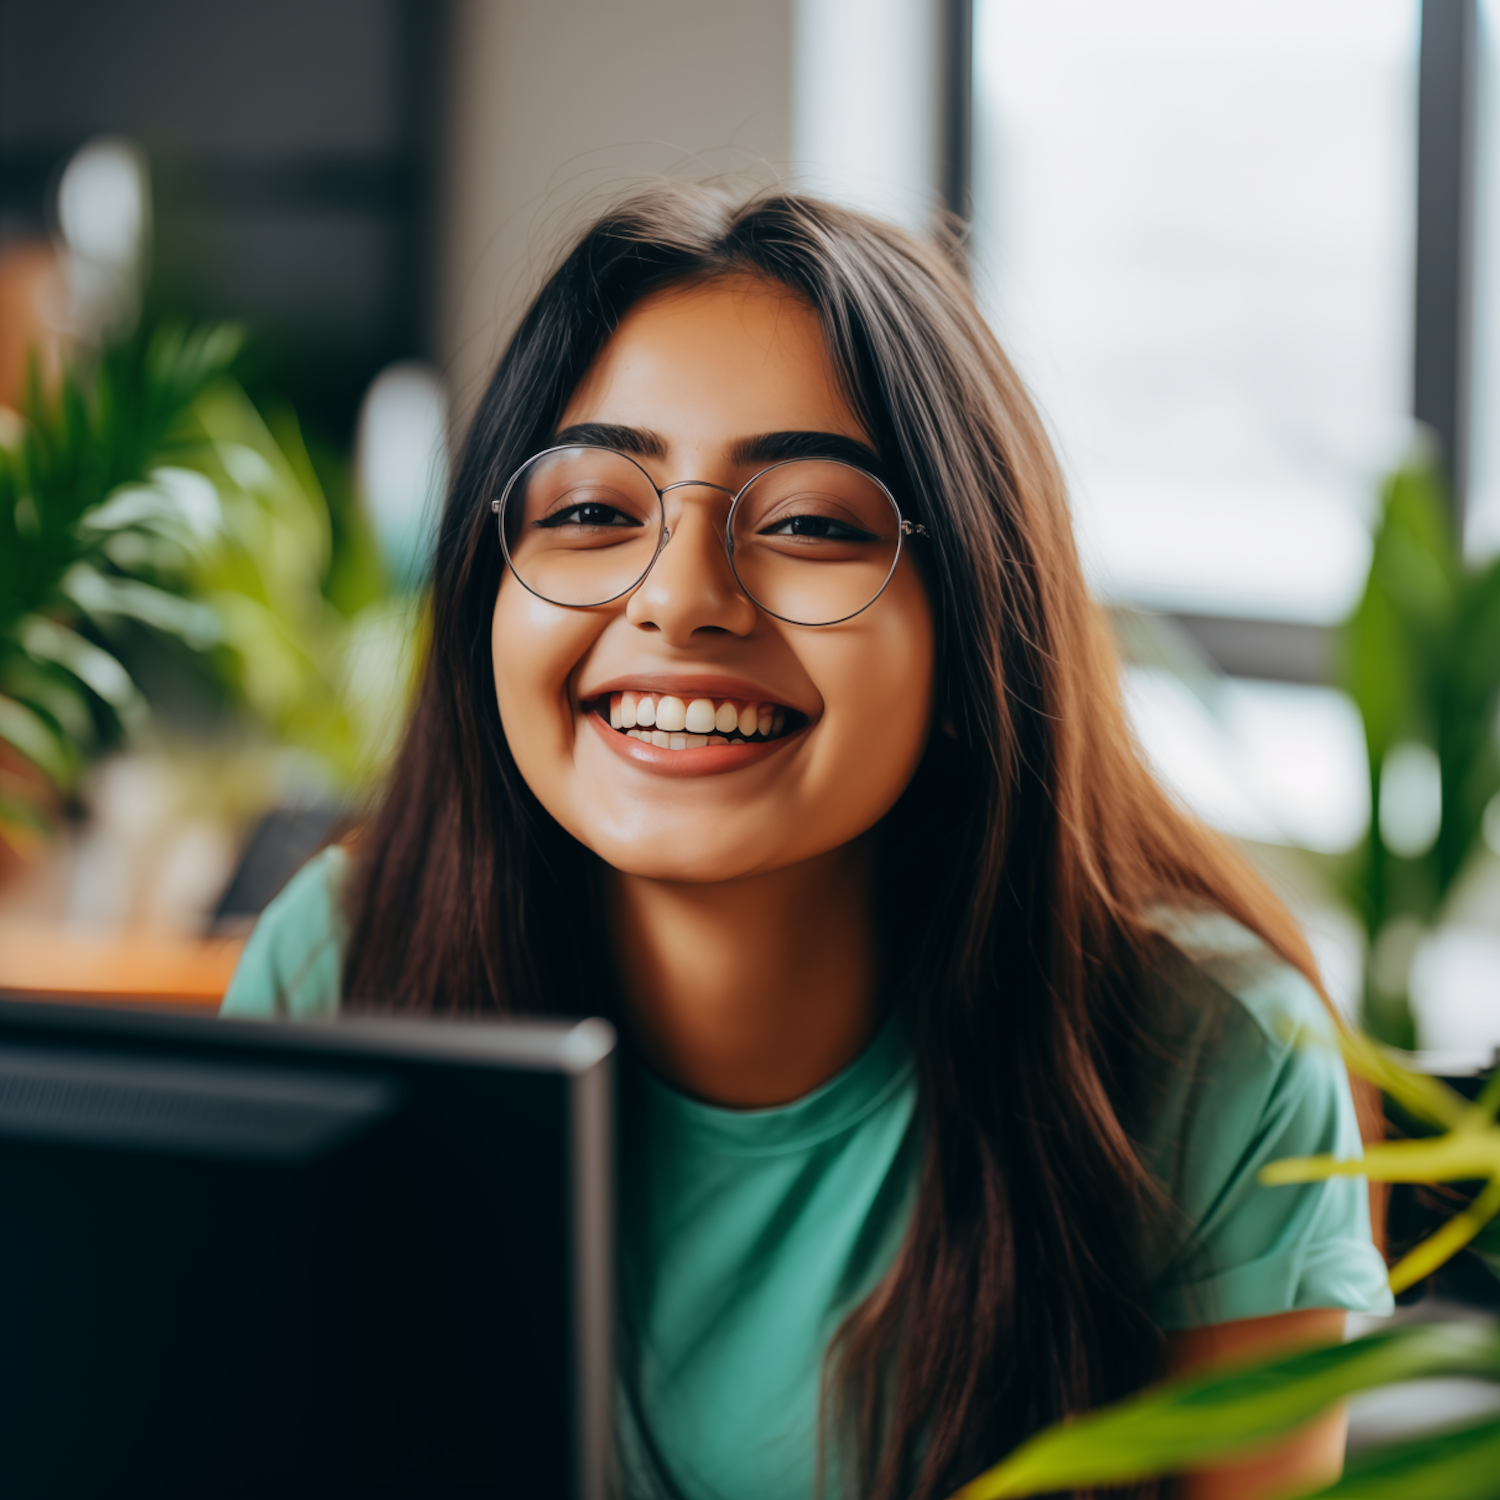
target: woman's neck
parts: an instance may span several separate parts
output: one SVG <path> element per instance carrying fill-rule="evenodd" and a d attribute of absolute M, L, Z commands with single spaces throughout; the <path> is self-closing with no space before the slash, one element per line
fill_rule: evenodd
<path fill-rule="evenodd" d="M 710 885 L 658 881 L 612 871 L 609 878 L 612 937 L 630 1028 L 647 1061 L 675 1086 L 710 1103 L 739 1108 L 769 1107 L 799 1098 L 834 1076 L 861 1051 L 876 1027 L 877 958 L 873 914 L 873 839 L 867 837 L 808 862 L 764 875 Z"/>

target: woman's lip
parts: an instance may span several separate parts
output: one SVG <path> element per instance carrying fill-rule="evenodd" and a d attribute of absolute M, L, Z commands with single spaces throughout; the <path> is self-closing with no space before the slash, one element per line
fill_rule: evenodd
<path fill-rule="evenodd" d="M 677 751 L 661 748 L 633 739 L 613 729 L 595 712 L 585 711 L 584 716 L 612 750 L 628 763 L 642 769 L 670 776 L 698 776 L 725 773 L 759 762 L 800 738 L 808 726 L 770 741 L 751 744 L 713 746 Z"/>
<path fill-rule="evenodd" d="M 744 702 L 764 702 L 796 710 L 811 720 L 817 716 L 817 710 L 762 685 L 730 677 L 695 677 L 690 681 L 664 674 L 643 673 L 639 675 L 621 676 L 579 691 L 580 702 L 585 704 L 604 698 L 615 692 L 632 691 L 679 697 L 685 703 L 696 698 L 732 699 Z"/>

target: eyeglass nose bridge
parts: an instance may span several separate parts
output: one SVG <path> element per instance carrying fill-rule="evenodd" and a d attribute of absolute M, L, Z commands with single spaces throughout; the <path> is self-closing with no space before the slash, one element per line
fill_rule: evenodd
<path fill-rule="evenodd" d="M 693 480 L 678 481 L 658 489 L 658 495 L 663 497 L 670 491 L 685 487 L 694 487 L 710 489 L 734 498 L 738 493 L 726 487 L 705 481 Z M 657 557 L 671 537 L 671 529 L 667 526 L 663 515 L 661 544 L 658 549 Z"/>

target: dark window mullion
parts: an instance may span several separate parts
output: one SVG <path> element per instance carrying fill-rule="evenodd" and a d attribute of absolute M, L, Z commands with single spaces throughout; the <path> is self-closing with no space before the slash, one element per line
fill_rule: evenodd
<path fill-rule="evenodd" d="M 974 0 L 947 0 L 944 17 L 943 130 L 942 188 L 944 207 L 958 220 L 967 225 L 972 216 L 972 179 L 974 111 L 973 88 L 973 42 Z"/>
<path fill-rule="evenodd" d="M 1476 0 L 1422 0 L 1420 42 L 1417 161 L 1417 220 L 1412 411 L 1437 434 L 1452 490 L 1456 526 L 1461 532 L 1467 488 L 1470 380 L 1478 21 Z"/>

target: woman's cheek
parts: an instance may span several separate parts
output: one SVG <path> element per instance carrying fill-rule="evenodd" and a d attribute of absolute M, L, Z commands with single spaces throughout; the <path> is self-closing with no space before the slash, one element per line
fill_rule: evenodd
<path fill-rule="evenodd" d="M 542 790 L 533 783 L 533 768 L 543 768 L 573 737 L 573 715 L 569 687 L 571 676 L 598 635 L 601 623 L 591 612 L 567 610 L 546 603 L 519 586 L 508 574 L 500 587 L 493 619 L 492 646 L 497 704 L 506 738 L 523 774 L 540 796 Z"/>
<path fill-rule="evenodd" d="M 857 636 L 828 639 L 829 658 L 819 675 L 827 684 L 825 698 L 849 727 L 838 749 L 845 774 L 878 798 L 897 798 L 915 772 L 929 735 L 935 677 L 934 632 L 926 591 L 914 572 L 901 571 L 871 611 L 867 627 Z"/>

